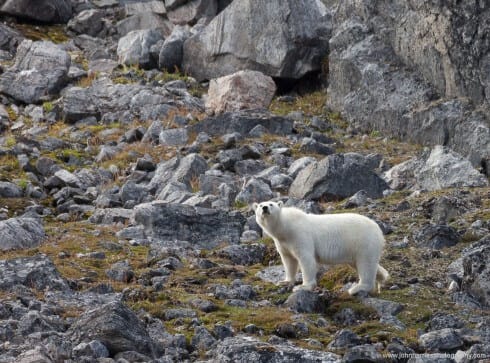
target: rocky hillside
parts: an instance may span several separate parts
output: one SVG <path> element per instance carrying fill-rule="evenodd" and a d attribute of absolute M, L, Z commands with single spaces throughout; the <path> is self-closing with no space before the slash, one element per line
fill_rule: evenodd
<path fill-rule="evenodd" d="M 0 0 L 0 349 L 0 362 L 305 362 L 487 362 L 490 358 L 490 189 L 489 185 L 490 135 L 490 5 L 483 1 L 446 2 L 325 0 Z M 379 294 L 350 297 L 346 291 L 358 276 L 349 266 L 325 267 L 315 292 L 294 292 L 277 284 L 284 272 L 273 243 L 257 226 L 250 204 L 275 198 L 312 213 L 357 212 L 371 217 L 382 227 L 387 243 L 381 262 L 392 276 Z"/>

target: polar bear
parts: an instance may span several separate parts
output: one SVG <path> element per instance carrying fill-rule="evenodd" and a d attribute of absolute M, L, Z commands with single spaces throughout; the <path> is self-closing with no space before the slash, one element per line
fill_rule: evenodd
<path fill-rule="evenodd" d="M 388 279 L 389 273 L 378 263 L 385 243 L 383 234 L 379 226 L 372 220 L 362 215 L 351 213 L 320 215 L 308 214 L 296 208 L 284 207 L 282 202 L 267 201 L 259 204 L 253 204 L 257 222 L 265 232 L 273 238 L 285 269 L 285 280 L 280 283 L 294 284 L 297 271 L 299 266 L 303 276 L 303 283 L 292 290 L 311 290 L 317 286 L 316 276 L 319 264 L 333 265 L 338 264 L 348 264 L 356 268 L 359 276 L 359 281 L 347 291 L 352 295 L 362 291 L 369 292 L 380 289 L 381 284 Z"/>

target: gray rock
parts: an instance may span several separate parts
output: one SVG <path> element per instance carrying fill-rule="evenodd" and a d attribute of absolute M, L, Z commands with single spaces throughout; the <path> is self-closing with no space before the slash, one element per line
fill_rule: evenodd
<path fill-rule="evenodd" d="M 306 137 L 301 140 L 299 151 L 302 153 L 309 153 L 321 155 L 328 155 L 332 154 L 336 151 L 331 147 L 315 140 L 315 139 L 308 137 Z"/>
<path fill-rule="evenodd" d="M 0 76 L 0 92 L 8 95 L 19 101 L 29 104 L 47 100 L 59 92 L 68 80 L 67 76 L 71 61 L 69 54 L 58 46 L 48 41 L 44 41 L 34 42 L 30 40 L 25 40 L 18 46 L 15 64 Z"/>
<path fill-rule="evenodd" d="M 238 244 L 243 231 L 245 219 L 239 212 L 226 212 L 221 210 L 209 209 L 184 205 L 162 203 L 158 202 L 140 204 L 134 208 L 134 220 L 136 224 L 141 224 L 145 229 L 145 235 L 156 240 L 184 240 L 194 245 L 204 248 L 213 248 L 225 242 L 232 244 Z"/>
<path fill-rule="evenodd" d="M 108 225 L 113 224 L 120 223 L 124 224 L 128 222 L 132 219 L 134 215 L 134 211 L 129 209 L 117 208 L 110 208 L 108 209 L 96 209 L 92 215 L 89 219 L 89 222 L 96 224 L 101 224 Z"/>
<path fill-rule="evenodd" d="M 42 223 L 39 219 L 33 218 L 21 218 L 11 218 L 6 220 L 0 221 L 0 250 L 3 251 L 32 248 L 39 246 L 46 236 Z"/>
<path fill-rule="evenodd" d="M 163 37 L 160 31 L 151 29 L 145 29 L 143 30 L 135 30 L 130 32 L 119 40 L 117 50 L 117 54 L 119 58 L 119 62 L 126 65 L 138 65 L 143 68 L 149 69 L 156 66 L 156 61 L 150 56 L 150 48 L 159 41 L 163 39 Z"/>
<path fill-rule="evenodd" d="M 191 34 L 187 27 L 180 26 L 176 26 L 172 31 L 169 37 L 166 38 L 159 52 L 158 63 L 158 68 L 169 71 L 173 71 L 182 69 L 183 51 L 183 45 L 185 41 Z"/>
<path fill-rule="evenodd" d="M 158 14 L 151 12 L 142 12 L 130 16 L 120 21 L 116 24 L 117 32 L 120 36 L 125 36 L 129 33 L 133 31 L 144 30 L 158 30 L 162 32 L 162 35 L 167 36 L 171 34 L 173 28 L 173 24 L 164 17 Z"/>
<path fill-rule="evenodd" d="M 299 313 L 324 313 L 329 304 L 329 302 L 327 298 L 315 292 L 303 290 L 299 290 L 291 294 L 283 305 Z"/>
<path fill-rule="evenodd" d="M 164 317 L 165 320 L 170 320 L 180 318 L 196 318 L 197 314 L 194 310 L 190 309 L 181 308 L 175 309 L 169 309 L 165 310 Z"/>
<path fill-rule="evenodd" d="M 425 349 L 432 352 L 437 351 L 443 352 L 454 351 L 461 347 L 465 344 L 462 339 L 455 329 L 449 328 L 444 328 L 444 329 L 432 331 L 421 335 L 419 338 L 419 344 Z"/>
<path fill-rule="evenodd" d="M 10 182 L 2 182 L 4 181 L 0 182 L 0 197 L 3 198 L 19 198 L 23 196 L 23 193 L 21 189 L 16 185 Z"/>
<path fill-rule="evenodd" d="M 8 52 L 13 55 L 15 53 L 18 46 L 22 41 L 24 37 L 21 33 L 13 29 L 2 23 L 0 26 L 0 49 Z"/>
<path fill-rule="evenodd" d="M 490 307 L 490 266 L 489 262 L 490 250 L 490 237 L 485 237 L 479 241 L 463 255 L 462 266 L 463 264 L 463 272 L 462 289 L 477 299 L 482 306 L 486 307 Z"/>
<path fill-rule="evenodd" d="M 68 22 L 67 27 L 71 30 L 78 34 L 87 34 L 94 37 L 98 35 L 104 28 L 104 24 L 103 19 L 105 15 L 104 11 L 97 9 L 89 9 L 83 11 L 78 14 Z"/>
<path fill-rule="evenodd" d="M 414 4 L 399 2 L 395 7 L 383 0 L 372 4 L 344 2 L 335 10 L 333 27 L 337 30 L 330 40 L 328 106 L 365 130 L 378 129 L 401 138 L 432 145 L 441 144 L 449 145 L 459 152 L 471 158 L 474 166 L 479 165 L 490 156 L 489 139 L 488 112 L 474 111 L 484 100 L 481 91 L 488 83 L 488 77 L 480 75 L 486 72 L 488 45 L 481 39 L 482 29 L 476 24 L 472 30 L 473 37 L 463 36 L 468 30 L 465 25 L 470 18 L 478 24 L 488 18 L 488 5 L 482 5 L 466 9 L 460 4 Z M 447 41 L 439 46 L 437 42 L 440 34 L 447 34 Z M 433 13 L 445 13 L 433 22 Z"/>
<path fill-rule="evenodd" d="M 266 251 L 266 246 L 258 243 L 250 244 L 231 245 L 223 248 L 217 251 L 217 254 L 224 257 L 229 259 L 233 264 L 242 265 L 253 265 L 258 263 L 262 263 L 265 257 Z"/>
<path fill-rule="evenodd" d="M 350 308 L 344 308 L 337 312 L 333 315 L 333 319 L 336 323 L 341 325 L 346 326 L 358 325 L 362 319 L 362 317 L 356 312 Z"/>
<path fill-rule="evenodd" d="M 463 327 L 464 323 L 461 319 L 456 316 L 452 314 L 442 313 L 437 313 L 432 316 L 428 324 L 428 331 L 438 330 L 446 328 L 453 328 L 458 329 Z"/>
<path fill-rule="evenodd" d="M 146 188 L 153 194 L 159 195 L 167 183 L 174 182 L 183 183 L 188 191 L 192 190 L 191 182 L 197 181 L 201 174 L 203 174 L 208 169 L 207 162 L 198 154 L 190 154 L 184 157 L 175 157 L 158 165 L 154 176 Z"/>
<path fill-rule="evenodd" d="M 383 316 L 384 315 L 396 315 L 401 312 L 404 308 L 403 304 L 392 301 L 376 298 L 365 298 L 361 300 L 362 304 L 373 308 L 377 311 L 379 315 Z"/>
<path fill-rule="evenodd" d="M 140 203 L 148 194 L 143 186 L 135 183 L 131 181 L 126 182 L 121 188 L 120 193 L 120 197 L 122 204 L 126 203 L 130 201 L 134 201 L 136 203 Z"/>
<path fill-rule="evenodd" d="M 237 300 L 239 302 L 237 306 L 246 306 L 246 301 L 253 299 L 257 295 L 252 286 L 250 285 L 244 284 L 239 280 L 234 280 L 231 287 L 224 285 L 218 284 L 214 286 L 214 296 L 219 299 L 224 300 L 224 299 Z"/>
<path fill-rule="evenodd" d="M 211 18 L 215 16 L 218 9 L 218 4 L 217 0 L 189 0 L 182 4 L 177 7 L 171 6 L 171 10 L 169 10 L 167 15 L 171 22 L 175 24 L 193 24 L 198 20 L 202 18 Z"/>
<path fill-rule="evenodd" d="M 72 123 L 88 117 L 102 118 L 109 122 L 125 120 L 130 123 L 135 117 L 143 121 L 160 119 L 167 116 L 170 111 L 175 108 L 173 105 L 177 102 L 182 106 L 186 106 L 191 111 L 197 109 L 202 110 L 202 102 L 194 98 L 184 91 L 178 94 L 174 93 L 170 94 L 164 87 L 145 85 L 135 83 L 127 84 L 114 84 L 108 77 L 100 77 L 92 82 L 88 88 L 70 87 L 65 90 L 62 101 L 64 118 L 66 122 Z"/>
<path fill-rule="evenodd" d="M 299 172 L 309 165 L 317 161 L 316 160 L 316 159 L 312 157 L 304 157 L 297 159 L 293 162 L 292 162 L 287 171 L 288 175 L 293 178 L 297 178 L 296 177 L 299 173 Z"/>
<path fill-rule="evenodd" d="M 194 334 L 191 340 L 190 344 L 194 349 L 203 351 L 207 351 L 211 348 L 216 344 L 216 340 L 206 328 L 202 326 L 199 326 L 195 328 Z"/>
<path fill-rule="evenodd" d="M 346 329 L 342 329 L 337 331 L 335 335 L 333 340 L 328 344 L 328 349 L 343 349 L 361 345 L 363 342 L 361 338 L 356 334 L 350 330 Z"/>
<path fill-rule="evenodd" d="M 209 300 L 205 300 L 198 298 L 197 298 L 190 301 L 190 304 L 201 311 L 207 313 L 215 311 L 219 309 L 219 307 L 213 302 Z"/>
<path fill-rule="evenodd" d="M 134 313 L 134 312 L 120 302 L 115 302 L 104 305 L 92 310 L 87 311 L 77 318 L 68 331 L 67 336 L 75 346 L 85 341 L 99 340 L 107 348 L 111 356 L 123 351 L 135 351 L 152 357 L 152 342 L 143 324 Z"/>
<path fill-rule="evenodd" d="M 50 259 L 45 255 L 39 254 L 32 257 L 25 257 L 6 260 L 0 260 L 0 290 L 10 291 L 16 285 L 22 285 L 42 291 L 47 289 L 54 290 L 69 291 L 68 283 L 62 277 Z"/>
<path fill-rule="evenodd" d="M 375 363 L 381 363 L 388 362 L 388 360 L 384 358 L 382 354 L 378 351 L 374 345 L 368 344 L 363 344 L 365 345 L 360 345 L 349 348 L 344 355 L 342 361 L 344 363 L 364 362 L 366 363 L 370 362 Z"/>
<path fill-rule="evenodd" d="M 124 9 L 126 15 L 132 15 L 142 13 L 147 13 L 149 12 L 162 15 L 166 15 L 166 9 L 164 4 L 162 1 L 154 0 L 150 0 L 150 1 L 130 3 L 125 3 Z"/>
<path fill-rule="evenodd" d="M 357 192 L 346 201 L 343 205 L 344 208 L 355 208 L 363 206 L 365 206 L 370 200 L 367 195 L 367 191 L 361 190 Z"/>
<path fill-rule="evenodd" d="M 392 168 L 385 173 L 384 178 L 392 189 L 424 189 L 432 191 L 445 188 L 460 187 L 480 187 L 488 185 L 488 181 L 483 174 L 479 173 L 471 164 L 468 160 L 446 147 L 440 146 L 435 146 L 430 152 L 426 151 L 419 157 L 411 159 Z"/>
<path fill-rule="evenodd" d="M 440 249 L 453 246 L 458 243 L 461 239 L 460 235 L 457 232 L 453 227 L 446 225 L 437 225 L 427 224 L 424 226 L 414 234 L 414 239 L 418 246 L 430 248 L 435 249 Z"/>
<path fill-rule="evenodd" d="M 351 196 L 361 190 L 365 190 L 368 196 L 374 198 L 381 197 L 384 190 L 388 189 L 388 185 L 376 174 L 370 166 L 368 158 L 356 153 L 347 153 L 330 155 L 320 161 L 308 165 L 299 172 L 292 184 L 289 190 L 290 196 L 300 199 L 305 199 L 314 200 L 322 198 L 326 198 L 331 200 L 340 199 Z"/>
<path fill-rule="evenodd" d="M 21 18 L 28 18 L 37 21 L 47 23 L 65 23 L 72 17 L 72 10 L 71 3 L 63 0 L 46 0 L 42 2 L 39 2 L 35 0 L 5 0 L 0 7 L 0 12 L 3 13 Z"/>
<path fill-rule="evenodd" d="M 133 270 L 128 261 L 120 261 L 111 265 L 111 267 L 105 271 L 107 277 L 112 280 L 119 282 L 127 283 L 131 282 L 134 278 L 135 274 Z"/>
<path fill-rule="evenodd" d="M 322 20 L 326 8 L 319 2 L 313 0 L 291 1 L 270 1 L 266 3 L 257 3 L 248 0 L 231 3 L 202 30 L 184 43 L 184 70 L 199 80 L 211 79 L 230 74 L 243 69 L 257 70 L 269 76 L 298 79 L 309 72 L 319 70 L 321 57 L 326 54 L 329 31 Z M 277 34 L 273 38 L 268 34 Z M 308 28 L 303 26 L 309 24 Z"/>
<path fill-rule="evenodd" d="M 275 116 L 267 112 L 251 111 L 241 111 L 239 112 L 226 113 L 213 117 L 208 117 L 198 123 L 189 127 L 189 133 L 196 133 L 205 132 L 212 136 L 224 135 L 229 133 L 238 132 L 243 135 L 248 134 L 255 126 L 262 125 L 270 134 L 287 135 L 292 132 L 293 125 L 293 121 L 287 118 L 279 116 Z"/>
<path fill-rule="evenodd" d="M 269 185 L 263 181 L 255 178 L 252 178 L 246 182 L 242 189 L 238 194 L 235 199 L 235 201 L 240 203 L 251 204 L 254 202 L 260 202 L 272 199 L 275 196 L 271 190 Z"/>
<path fill-rule="evenodd" d="M 307 363 L 315 363 L 319 362 L 328 363 L 339 362 L 341 361 L 339 356 L 330 352 L 303 349 L 293 345 L 285 344 L 273 344 L 264 342 L 257 338 L 246 336 L 237 336 L 224 339 L 225 340 L 219 342 L 216 349 L 212 351 L 212 356 L 208 362 L 232 362 L 239 363 L 258 362 L 281 363 L 294 363 L 298 362 Z"/>
<path fill-rule="evenodd" d="M 159 136 L 159 144 L 167 146 L 182 146 L 187 144 L 189 137 L 186 128 L 176 128 L 174 129 L 170 129 L 162 130 Z"/>

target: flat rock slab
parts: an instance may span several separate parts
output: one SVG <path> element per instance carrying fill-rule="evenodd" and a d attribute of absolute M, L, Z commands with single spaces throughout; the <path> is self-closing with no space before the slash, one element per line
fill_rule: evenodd
<path fill-rule="evenodd" d="M 0 290 L 11 290 L 14 285 L 23 285 L 30 288 L 34 288 L 41 291 L 48 288 L 51 290 L 61 290 L 65 291 L 70 289 L 66 281 L 61 276 L 52 261 L 45 255 L 40 254 L 32 257 L 17 258 L 8 260 L 0 260 Z"/>
<path fill-rule="evenodd" d="M 242 111 L 238 112 L 227 112 L 215 117 L 209 117 L 198 123 L 189 127 L 189 134 L 205 132 L 211 136 L 215 136 L 229 134 L 234 132 L 238 132 L 243 135 L 247 135 L 252 129 L 259 125 L 265 128 L 268 133 L 282 135 L 287 135 L 291 133 L 293 128 L 293 120 L 286 117 L 274 116 L 268 112 L 248 111 Z"/>
<path fill-rule="evenodd" d="M 326 363 L 341 362 L 341 358 L 334 353 L 300 348 L 291 344 L 274 344 L 263 342 L 257 338 L 246 336 L 236 336 L 227 338 L 219 342 L 213 357 L 209 362 L 233 362 L 237 363 L 264 362 L 278 363 L 283 362 L 297 362 L 308 363 L 321 362 Z"/>
<path fill-rule="evenodd" d="M 146 236 L 158 240 L 166 241 L 171 240 L 178 240 L 185 241 L 203 248 L 212 249 L 223 243 L 238 244 L 246 221 L 245 217 L 241 213 L 233 211 L 229 212 L 221 210 L 196 207 L 180 204 L 171 204 L 159 201 L 141 204 L 134 208 L 134 220 L 136 224 L 140 224 L 144 227 Z"/>
<path fill-rule="evenodd" d="M 4 221 L 0 221 L 0 250 L 4 251 L 22 249 L 36 247 L 41 243 L 45 236 L 45 232 L 41 221 L 34 218 L 12 218 Z"/>

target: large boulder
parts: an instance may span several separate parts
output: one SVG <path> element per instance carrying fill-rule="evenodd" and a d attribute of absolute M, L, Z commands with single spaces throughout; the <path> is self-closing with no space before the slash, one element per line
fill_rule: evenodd
<path fill-rule="evenodd" d="M 203 120 L 188 127 L 189 133 L 193 133 L 197 134 L 201 132 L 205 132 L 212 136 L 216 136 L 228 134 L 235 132 L 246 135 L 256 127 L 261 125 L 269 134 L 286 135 L 291 134 L 293 127 L 293 120 L 289 118 L 280 116 L 274 116 L 268 112 L 262 111 L 245 110 L 237 112 L 228 112 L 212 117 L 208 117 Z"/>
<path fill-rule="evenodd" d="M 5 260 L 0 260 L 0 290 L 8 291 L 12 291 L 13 286 L 18 285 L 22 285 L 42 291 L 46 289 L 53 290 L 68 291 L 69 287 L 67 282 L 60 274 L 51 260 L 45 255 L 40 254 L 32 257 L 24 257 Z"/>
<path fill-rule="evenodd" d="M 256 71 L 245 70 L 226 76 L 211 80 L 209 86 L 208 94 L 206 99 L 205 106 L 208 112 L 219 113 L 237 111 L 244 109 L 267 109 L 271 102 L 277 87 L 270 76 L 266 76 L 260 72 Z"/>
<path fill-rule="evenodd" d="M 24 38 L 21 33 L 9 27 L 4 24 L 0 23 L 0 50 L 8 51 L 10 54 L 15 54 L 17 48 Z"/>
<path fill-rule="evenodd" d="M 45 237 L 45 232 L 41 221 L 34 218 L 23 218 L 11 218 L 0 222 L 0 250 L 3 251 L 21 249 L 32 248 L 40 245 L 40 244 Z"/>
<path fill-rule="evenodd" d="M 92 116 L 110 121 L 114 120 L 131 122 L 136 118 L 142 120 L 159 120 L 165 118 L 171 110 L 175 110 L 175 103 L 182 104 L 190 110 L 202 110 L 202 102 L 183 91 L 179 94 L 171 94 L 163 87 L 135 84 L 115 84 L 109 78 L 101 77 L 93 82 L 89 87 L 85 88 L 75 86 L 67 88 L 64 92 L 62 101 L 64 118 L 66 122 L 73 123 L 84 118 Z"/>
<path fill-rule="evenodd" d="M 319 161 L 310 164 L 300 171 L 294 180 L 289 190 L 289 195 L 296 198 L 314 200 L 322 199 L 337 200 L 349 197 L 361 190 L 365 191 L 370 198 L 378 198 L 382 196 L 384 190 L 389 189 L 388 185 L 374 171 L 374 166 L 371 159 L 362 155 L 355 153 L 346 153 L 344 154 L 336 154 L 330 155 Z"/>
<path fill-rule="evenodd" d="M 119 40 L 117 50 L 120 64 L 131 65 L 138 65 L 143 68 L 153 68 L 156 64 L 157 60 L 153 59 L 150 51 L 151 47 L 159 41 L 164 39 L 162 33 L 156 29 L 145 29 L 141 30 L 135 30 L 130 32 Z"/>
<path fill-rule="evenodd" d="M 169 160 L 160 163 L 157 167 L 154 176 L 146 188 L 153 194 L 158 195 L 172 182 L 182 183 L 186 191 L 192 191 L 192 183 L 197 181 L 200 175 L 205 173 L 208 168 L 206 160 L 198 154 L 190 154 L 184 157 L 175 157 Z"/>
<path fill-rule="evenodd" d="M 72 17 L 72 12 L 71 1 L 65 0 L 7 0 L 2 2 L 3 3 L 0 8 L 0 12 L 20 18 L 26 18 L 37 21 L 49 23 L 65 23 Z"/>
<path fill-rule="evenodd" d="M 456 187 L 480 187 L 489 185 L 486 177 L 480 173 L 471 165 L 470 161 L 446 147 L 438 145 L 431 150 L 426 150 L 419 156 L 397 165 L 392 168 L 385 173 L 384 178 L 392 189 L 425 189 L 430 191 Z"/>
<path fill-rule="evenodd" d="M 428 145 L 444 144 L 450 146 L 470 159 L 475 166 L 486 165 L 490 157 L 490 137 L 488 103 L 489 74 L 490 60 L 489 53 L 490 45 L 484 35 L 490 16 L 490 4 L 481 2 L 473 6 L 456 2 L 412 2 L 380 0 L 369 2 L 350 0 L 339 2 L 333 17 L 335 33 L 330 40 L 328 107 L 343 114 L 348 121 L 365 130 L 377 129 L 395 136 Z"/>
<path fill-rule="evenodd" d="M 173 71 L 182 69 L 183 51 L 183 47 L 185 40 L 189 38 L 191 34 L 188 27 L 180 26 L 175 26 L 172 32 L 169 37 L 166 37 L 164 42 L 160 50 L 158 60 L 158 68 L 169 71 Z"/>
<path fill-rule="evenodd" d="M 189 1 L 185 1 L 185 3 L 180 2 L 179 6 L 172 4 L 169 11 L 167 15 L 170 21 L 176 24 L 193 24 L 198 20 L 202 18 L 206 18 L 210 19 L 216 15 L 218 8 L 218 0 L 191 0 Z"/>
<path fill-rule="evenodd" d="M 479 241 L 476 246 L 465 253 L 462 260 L 463 268 L 462 290 L 467 292 L 478 300 L 483 307 L 490 308 L 490 237 L 486 237 Z"/>
<path fill-rule="evenodd" d="M 68 72 L 71 62 L 70 55 L 55 44 L 48 41 L 44 41 L 34 42 L 30 40 L 24 40 L 17 49 L 17 54 L 15 60 L 15 64 L 0 76 L 0 92 L 10 96 L 19 101 L 30 104 L 46 100 L 51 98 L 59 92 L 68 80 Z"/>
<path fill-rule="evenodd" d="M 319 0 L 273 0 L 269 1 L 249 0 L 233 1 L 202 30 L 184 43 L 184 70 L 198 80 L 211 79 L 230 74 L 246 69 L 257 70 L 269 76 L 293 79 L 298 79 L 312 71 L 320 70 L 321 60 L 327 53 L 329 30 L 322 18 L 326 13 L 326 9 Z"/>
<path fill-rule="evenodd" d="M 96 340 L 100 341 L 109 351 L 112 356 L 120 352 L 129 351 L 133 351 L 152 356 L 152 341 L 143 324 L 132 310 L 120 302 L 114 302 L 102 306 L 84 313 L 74 322 L 67 333 L 74 346 L 80 343 Z"/>
<path fill-rule="evenodd" d="M 154 240 L 166 242 L 175 240 L 186 241 L 199 247 L 209 249 L 214 248 L 223 243 L 238 244 L 246 222 L 245 217 L 238 212 L 228 212 L 220 210 L 203 208 L 180 204 L 172 204 L 156 201 L 156 202 L 140 204 L 134 208 L 134 222 L 143 226 L 146 236 L 150 237 Z"/>

